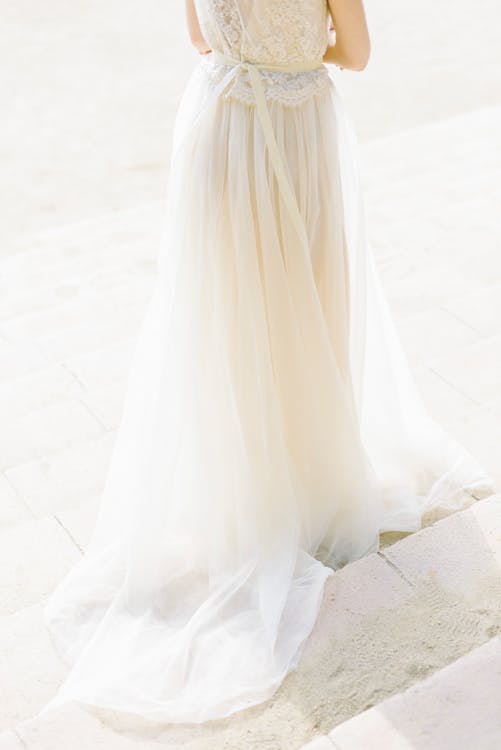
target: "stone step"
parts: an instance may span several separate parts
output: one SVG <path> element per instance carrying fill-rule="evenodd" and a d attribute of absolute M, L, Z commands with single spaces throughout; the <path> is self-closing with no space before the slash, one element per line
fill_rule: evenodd
<path fill-rule="evenodd" d="M 500 685 L 501 681 L 501 637 L 497 636 L 414 686 L 341 724 L 328 735 L 321 736 L 303 746 L 302 750 L 401 750 L 497 750 L 501 745 Z"/>

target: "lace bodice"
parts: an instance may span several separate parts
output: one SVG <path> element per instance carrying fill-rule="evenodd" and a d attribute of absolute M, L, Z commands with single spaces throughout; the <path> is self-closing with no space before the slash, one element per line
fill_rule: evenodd
<path fill-rule="evenodd" d="M 196 0 L 198 15 L 202 32 L 211 49 L 234 58 L 269 64 L 298 63 L 317 61 L 321 59 L 328 43 L 329 32 L 327 0 Z M 263 70 L 261 74 L 266 96 L 292 106 L 302 103 L 306 98 L 324 91 L 330 81 L 326 67 L 322 67 L 316 70 L 296 73 Z M 233 97 L 250 104 L 255 100 L 247 73 L 242 72 L 225 95 Z M 205 56 L 201 66 L 203 74 L 207 75 L 211 84 L 216 85 L 225 73 L 225 66 L 215 61 L 210 54 Z"/>

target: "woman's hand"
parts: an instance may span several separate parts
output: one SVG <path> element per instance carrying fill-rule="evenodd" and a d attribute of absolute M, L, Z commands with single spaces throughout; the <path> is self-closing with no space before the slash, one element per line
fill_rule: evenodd
<path fill-rule="evenodd" d="M 200 37 L 202 38 L 196 41 L 198 42 L 193 42 L 198 52 L 202 55 L 207 54 L 212 52 L 211 48 L 208 46 L 203 37 Z"/>

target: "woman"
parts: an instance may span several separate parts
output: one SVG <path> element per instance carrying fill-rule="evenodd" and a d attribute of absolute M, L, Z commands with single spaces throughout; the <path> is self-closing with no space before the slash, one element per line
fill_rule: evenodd
<path fill-rule="evenodd" d="M 438 514 L 451 512 L 494 488 L 480 466 L 425 413 L 395 333 L 366 236 L 349 129 L 325 62 L 361 71 L 369 58 L 369 38 L 361 0 L 254 0 L 186 0 L 191 39 L 202 56 L 188 84 L 175 123 L 165 231 L 156 285 L 137 344 L 124 412 L 93 538 L 83 559 L 58 587 L 47 608 L 47 621 L 61 650 L 73 668 L 50 708 L 70 699 L 140 714 L 156 721 L 199 722 L 224 716 L 269 698 L 298 661 L 320 607 L 325 580 L 336 568 L 377 549 L 381 531 L 413 531 Z"/>

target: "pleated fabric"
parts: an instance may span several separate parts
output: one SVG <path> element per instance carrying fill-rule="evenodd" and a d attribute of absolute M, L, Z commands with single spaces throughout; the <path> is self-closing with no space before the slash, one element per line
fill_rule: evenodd
<path fill-rule="evenodd" d="M 297 663 L 318 615 L 326 579 L 340 566 L 378 549 L 380 531 L 417 529 L 428 519 L 454 511 L 494 488 L 481 466 L 426 413 L 402 351 L 367 239 L 351 130 L 332 80 L 325 91 L 291 107 L 270 98 L 268 104 L 274 130 L 307 231 L 309 247 L 302 245 L 283 204 L 254 105 L 233 97 L 211 97 L 202 62 L 193 73 L 178 111 L 156 285 L 137 340 L 123 414 L 94 533 L 86 553 L 56 589 L 47 606 L 46 619 L 59 650 L 73 669 L 47 710 L 72 700 L 138 714 L 160 722 L 198 722 L 221 717 L 269 698 Z"/>

